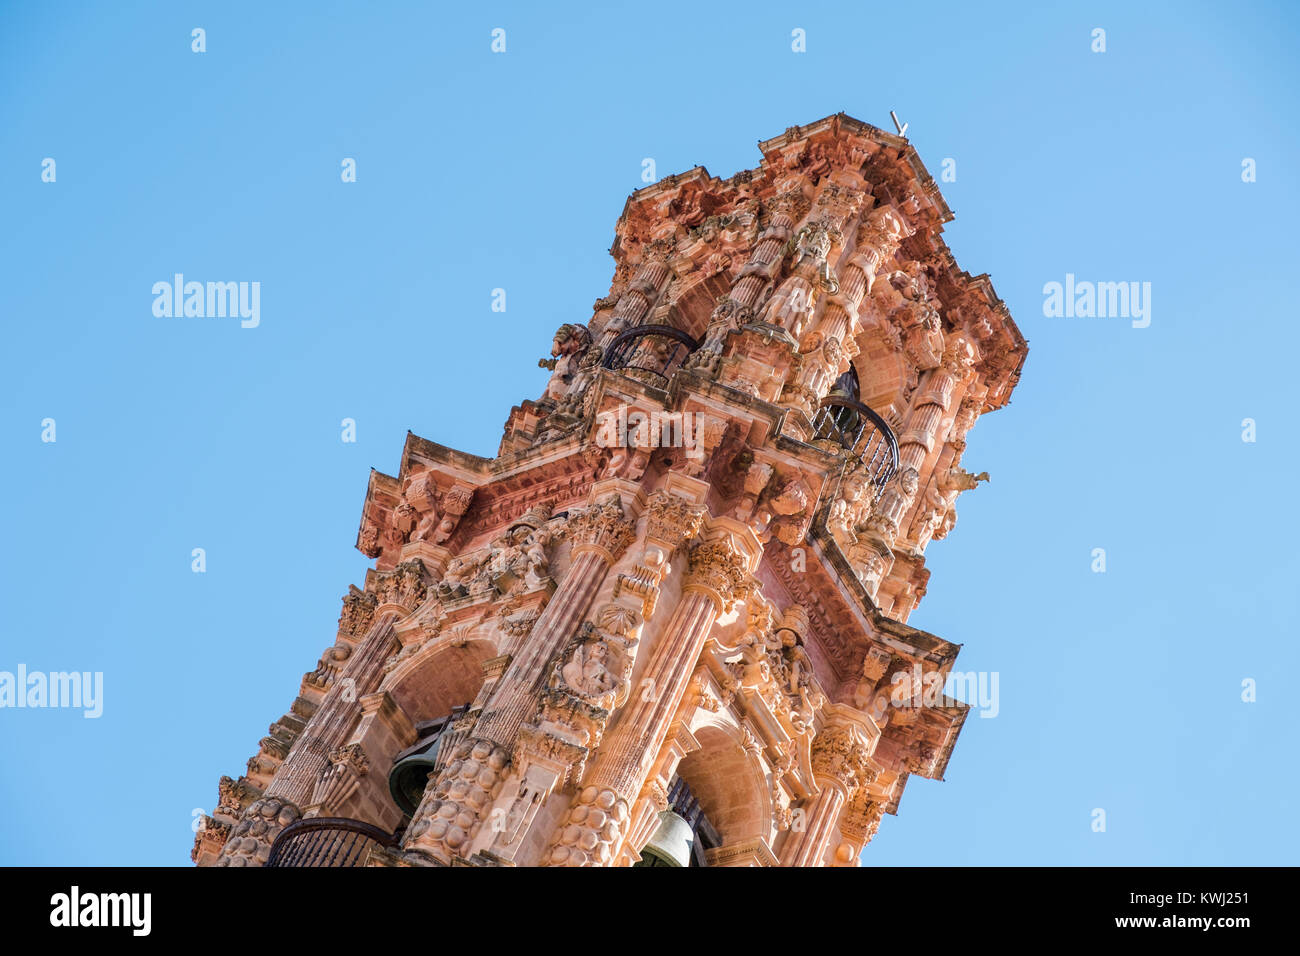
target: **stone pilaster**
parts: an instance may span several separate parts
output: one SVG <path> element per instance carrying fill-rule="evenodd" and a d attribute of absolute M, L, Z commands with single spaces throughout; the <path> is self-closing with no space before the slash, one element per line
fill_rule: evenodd
<path fill-rule="evenodd" d="M 603 349 L 608 346 L 618 334 L 630 328 L 643 324 L 653 305 L 670 276 L 670 268 L 662 257 L 663 251 L 657 256 L 652 255 L 640 265 L 615 306 L 614 314 L 604 328 L 599 344 Z"/>
<path fill-rule="evenodd" d="M 813 743 L 812 760 L 814 778 L 820 788 L 805 812 L 803 830 L 792 830 L 781 855 L 782 866 L 821 866 L 845 806 L 860 786 L 875 776 L 870 764 L 871 745 L 860 729 L 847 722 L 835 722 L 821 731 Z"/>
<path fill-rule="evenodd" d="M 570 521 L 567 534 L 571 542 L 571 564 L 566 576 L 494 688 L 476 723 L 437 778 L 433 779 L 407 833 L 406 849 L 445 864 L 467 852 L 507 777 L 511 751 L 522 724 L 538 705 L 552 660 L 585 615 L 610 566 L 617 560 L 633 537 L 633 524 L 627 517 L 621 495 L 607 488 L 602 501 L 600 489 L 592 491 L 598 502 Z"/>
<path fill-rule="evenodd" d="M 476 839 L 470 853 L 482 852 L 502 862 L 515 862 L 549 832 L 555 820 L 538 816 L 543 804 L 560 787 L 582 775 L 588 758 L 601 741 L 611 713 L 626 700 L 642 623 L 654 616 L 661 582 L 670 558 L 683 543 L 696 534 L 703 520 L 707 483 L 683 476 L 671 474 L 644 507 L 644 535 L 634 563 L 615 580 L 611 602 L 602 605 L 554 657 L 547 685 L 530 720 L 523 725 L 513 746 L 511 776 L 490 812 L 498 823 Z"/>
<path fill-rule="evenodd" d="M 360 711 L 359 698 L 375 690 L 383 676 L 383 663 L 392 652 L 396 642 L 393 626 L 395 614 L 381 607 L 376 621 L 326 693 L 319 707 L 293 745 L 262 797 L 245 810 L 240 822 L 234 827 L 215 865 L 262 865 L 268 857 L 271 845 L 282 828 L 302 816 L 302 808 L 309 804 L 323 775 L 334 766 L 330 755 L 337 756 L 347 741 Z"/>
<path fill-rule="evenodd" d="M 606 865 L 614 858 L 626 833 L 631 803 L 639 793 L 654 757 L 658 754 L 687 689 L 698 657 L 717 615 L 745 596 L 750 585 L 750 567 L 757 563 L 760 548 L 746 529 L 729 519 L 715 519 L 712 535 L 692 548 L 682 596 L 645 669 L 641 684 L 646 690 L 638 694 L 613 733 L 603 742 L 584 786 L 555 836 L 544 864 L 569 866 Z M 742 534 L 750 540 L 742 545 Z"/>

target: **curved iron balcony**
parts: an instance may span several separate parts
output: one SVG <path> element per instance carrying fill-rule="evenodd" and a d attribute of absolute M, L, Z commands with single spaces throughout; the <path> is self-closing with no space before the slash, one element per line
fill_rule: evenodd
<path fill-rule="evenodd" d="M 841 395 L 830 395 L 823 399 L 813 418 L 814 439 L 834 441 L 848 451 L 857 455 L 877 492 L 887 484 L 898 470 L 899 456 L 897 440 L 888 424 L 866 404 Z"/>
<path fill-rule="evenodd" d="M 688 356 L 699 347 L 699 342 L 682 330 L 666 325 L 640 325 L 628 329 L 618 335 L 606 350 L 601 363 L 604 368 L 623 372 L 641 381 L 664 388 L 673 374 L 682 366 Z"/>
<path fill-rule="evenodd" d="M 273 843 L 266 867 L 316 867 L 339 868 L 365 866 L 374 847 L 396 847 L 400 840 L 399 834 L 390 834 L 370 824 L 345 818 L 310 818 L 298 820 L 286 826 Z"/>

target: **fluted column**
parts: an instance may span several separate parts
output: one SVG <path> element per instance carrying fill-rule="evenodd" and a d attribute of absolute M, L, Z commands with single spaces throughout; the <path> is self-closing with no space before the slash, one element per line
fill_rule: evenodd
<path fill-rule="evenodd" d="M 382 680 L 384 662 L 393 652 L 396 642 L 393 625 L 399 612 L 381 608 L 374 623 L 326 693 L 320 705 L 290 749 L 264 794 L 247 808 L 224 847 L 215 865 L 259 866 L 265 863 L 272 843 L 283 827 L 299 818 L 323 773 L 331 766 L 336 754 L 345 760 L 349 757 L 341 752 L 360 713 L 360 698 L 374 691 Z"/>
<path fill-rule="evenodd" d="M 616 494 L 571 519 L 567 533 L 572 543 L 570 569 L 497 684 L 472 730 L 459 744 L 439 775 L 431 780 L 407 834 L 405 848 L 444 863 L 468 850 L 487 810 L 500 791 L 510 760 L 510 751 L 522 723 L 536 710 L 552 659 L 584 617 L 607 572 L 633 538 L 633 523 L 626 517 L 620 497 Z"/>
<path fill-rule="evenodd" d="M 888 571 L 888 565 L 892 558 L 888 550 L 902 529 L 901 522 L 914 504 L 919 488 L 919 476 L 923 465 L 940 439 L 939 432 L 944 416 L 952 405 L 958 389 L 970 378 L 975 354 L 974 348 L 962 334 L 956 334 L 946 344 L 942 364 L 924 374 L 905 426 L 899 436 L 899 470 L 874 505 L 866 526 L 877 537 L 879 550 L 883 559 L 878 574 L 874 573 L 867 586 L 873 590 Z"/>
<path fill-rule="evenodd" d="M 757 546 L 751 552 L 724 529 L 735 522 L 724 519 L 715 522 L 724 532 L 691 548 L 682 597 L 657 644 L 634 700 L 598 751 L 584 786 L 558 829 L 543 864 L 568 866 L 609 865 L 626 833 L 631 805 L 641 788 L 689 686 L 690 679 L 709 632 L 718 614 L 747 593 L 750 577 L 748 569 L 757 559 Z"/>
<path fill-rule="evenodd" d="M 603 348 L 607 347 L 617 335 L 628 329 L 642 324 L 670 275 L 669 267 L 662 257 L 668 249 L 650 249 L 647 260 L 642 263 L 615 305 L 614 314 L 604 328 L 599 344 Z"/>
<path fill-rule="evenodd" d="M 711 375 L 715 374 L 727 334 L 753 319 L 755 305 L 763 290 L 780 267 L 794 223 L 786 211 L 777 210 L 773 215 L 770 223 L 757 239 L 749 257 L 727 296 L 721 298 L 711 315 L 702 344 L 687 360 L 686 367 L 699 370 Z"/>
<path fill-rule="evenodd" d="M 858 305 L 864 294 L 868 282 L 862 255 L 858 254 L 845 268 L 838 291 L 829 301 L 815 329 L 817 345 L 813 350 L 803 353 L 801 366 L 794 380 L 786 386 L 782 402 L 812 417 L 819 403 L 858 348 L 853 341 L 857 326 L 856 317 Z"/>
<path fill-rule="evenodd" d="M 777 271 L 784 256 L 785 247 L 792 233 L 794 222 L 789 213 L 791 207 L 774 211 L 769 225 L 760 235 L 749 258 L 728 296 L 745 309 L 753 309 L 760 294 Z"/>
<path fill-rule="evenodd" d="M 814 742 L 812 756 L 814 778 L 820 789 L 805 813 L 803 831 L 792 830 L 781 855 L 782 865 L 800 867 L 822 865 L 836 826 L 846 805 L 868 775 L 874 778 L 869 763 L 871 749 L 864 735 L 850 723 L 836 723 L 822 730 Z"/>

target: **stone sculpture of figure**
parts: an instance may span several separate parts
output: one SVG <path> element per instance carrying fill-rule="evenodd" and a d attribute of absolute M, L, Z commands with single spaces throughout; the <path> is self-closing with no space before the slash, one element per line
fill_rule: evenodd
<path fill-rule="evenodd" d="M 761 640 L 751 640 L 742 645 L 740 663 L 741 667 L 740 682 L 743 686 L 752 687 L 760 687 L 768 683 L 771 679 L 771 668 L 765 646 Z"/>
<path fill-rule="evenodd" d="M 577 645 L 568 661 L 561 669 L 561 674 L 565 682 L 582 696 L 595 698 L 616 688 L 617 680 L 610 671 L 609 648 L 605 641 L 598 640 Z"/>
<path fill-rule="evenodd" d="M 914 302 L 928 302 L 931 297 L 929 276 L 925 265 L 916 259 L 904 262 L 902 268 L 891 272 L 887 277 L 889 282 L 906 300 Z"/>
<path fill-rule="evenodd" d="M 828 525 L 836 539 L 843 547 L 855 540 L 855 532 L 870 505 L 869 480 L 863 471 L 854 471 L 847 475 L 841 487 L 841 491 L 831 504 L 828 516 Z"/>
<path fill-rule="evenodd" d="M 801 229 L 794 238 L 795 257 L 790 274 L 781 284 L 764 308 L 762 319 L 769 324 L 784 327 L 797 341 L 802 338 L 816 301 L 816 290 L 819 285 L 833 295 L 838 289 L 838 284 L 831 273 L 827 258 L 832 246 L 832 235 L 823 223 L 812 223 Z"/>
<path fill-rule="evenodd" d="M 799 475 L 795 474 L 785 479 L 770 500 L 770 507 L 777 514 L 784 516 L 789 516 L 801 513 L 808 505 L 810 491 Z"/>
<path fill-rule="evenodd" d="M 884 489 L 867 524 L 870 529 L 883 538 L 890 540 L 899 533 L 899 524 L 912 504 L 919 485 L 919 474 L 915 468 L 904 467 Z"/>
<path fill-rule="evenodd" d="M 465 557 L 456 557 L 449 562 L 444 572 L 442 580 L 437 587 L 437 594 L 443 600 L 450 600 L 464 596 L 468 593 L 467 584 L 473 572 L 472 564 Z"/>
<path fill-rule="evenodd" d="M 918 369 L 929 369 L 937 367 L 942 360 L 944 345 L 941 316 L 929 303 L 922 301 L 908 304 L 898 310 L 897 319 L 903 327 L 904 350 L 912 364 Z"/>
<path fill-rule="evenodd" d="M 986 482 L 990 479 L 987 472 L 972 474 L 955 464 L 937 473 L 934 480 L 927 489 L 925 495 L 925 505 L 918 514 L 913 528 L 918 549 L 923 549 L 930 540 L 942 540 L 955 525 L 957 518 L 955 500 L 961 491 L 974 489 L 981 481 Z"/>
<path fill-rule="evenodd" d="M 411 541 L 423 541 L 432 539 L 435 531 L 439 526 L 439 516 L 436 509 L 431 508 L 428 512 L 423 515 L 411 537 Z"/>
<path fill-rule="evenodd" d="M 979 482 L 989 482 L 989 475 L 987 471 L 976 474 L 970 473 L 955 465 L 940 474 L 939 483 L 944 490 L 958 492 L 964 490 L 971 490 L 977 487 Z"/>
<path fill-rule="evenodd" d="M 560 403 L 568 394 L 578 371 L 580 356 L 591 344 L 591 333 L 585 326 L 566 323 L 559 327 L 553 338 L 551 358 L 539 360 L 539 367 L 549 368 L 552 372 L 543 397 Z"/>
<path fill-rule="evenodd" d="M 478 587 L 477 590 L 486 590 L 491 586 L 495 586 L 504 593 L 509 590 L 525 564 L 525 546 L 532 529 L 526 525 L 518 525 L 511 528 L 490 543 L 490 554 L 481 576 L 487 586 Z"/>
<path fill-rule="evenodd" d="M 790 717 L 792 725 L 797 733 L 803 734 L 809 732 L 812 728 L 815 720 L 816 708 L 825 702 L 821 694 L 811 693 L 809 688 L 806 684 L 800 686 L 793 698 Z"/>
<path fill-rule="evenodd" d="M 525 575 L 526 584 L 531 589 L 539 586 L 549 579 L 549 558 L 546 550 L 552 540 L 552 533 L 546 526 L 542 526 L 526 537 L 524 544 L 524 554 L 527 564 Z"/>
<path fill-rule="evenodd" d="M 791 694 L 798 694 L 801 688 L 808 683 L 811 665 L 806 652 L 791 631 L 785 631 L 785 654 L 789 676 L 788 689 Z"/>
<path fill-rule="evenodd" d="M 589 385 L 594 378 L 603 354 L 601 347 L 588 339 L 588 343 L 583 350 L 571 358 L 570 365 L 574 370 L 566 390 L 566 396 L 557 410 L 564 414 L 581 418 L 584 412 L 583 407 Z"/>
<path fill-rule="evenodd" d="M 880 206 L 873 210 L 867 217 L 861 228 L 857 247 L 863 255 L 863 270 L 866 276 L 868 294 L 874 291 L 874 281 L 883 266 L 893 255 L 907 228 L 897 213 L 889 206 Z"/>
<path fill-rule="evenodd" d="M 973 426 L 979 414 L 981 404 L 980 400 L 972 396 L 968 395 L 962 399 L 947 436 L 947 441 L 955 445 L 959 450 L 965 447 L 965 440 L 966 436 Z"/>

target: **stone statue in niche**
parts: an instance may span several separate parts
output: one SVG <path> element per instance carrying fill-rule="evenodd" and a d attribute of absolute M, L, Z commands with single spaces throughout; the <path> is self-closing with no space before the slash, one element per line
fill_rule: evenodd
<path fill-rule="evenodd" d="M 551 686 L 571 693 L 610 709 L 621 704 L 627 693 L 643 616 L 634 608 L 616 602 L 605 605 L 595 617 L 595 623 L 586 622 L 559 657 L 562 663 L 557 666 L 551 679 Z"/>
<path fill-rule="evenodd" d="M 610 649 L 606 642 L 600 639 L 587 643 L 580 643 L 573 650 L 568 660 L 561 669 L 561 674 L 566 684 L 581 696 L 591 698 L 598 697 L 615 689 L 618 683 L 617 678 L 610 668 Z"/>

